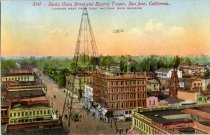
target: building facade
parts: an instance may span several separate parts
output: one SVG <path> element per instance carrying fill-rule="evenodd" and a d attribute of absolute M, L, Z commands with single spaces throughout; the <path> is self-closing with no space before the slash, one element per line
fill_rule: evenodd
<path fill-rule="evenodd" d="M 162 68 L 155 70 L 156 77 L 161 78 L 171 78 L 172 73 L 172 69 L 167 69 Z M 177 69 L 177 74 L 178 78 L 182 78 L 182 71 L 178 70 Z"/>
<path fill-rule="evenodd" d="M 158 105 L 158 97 L 152 96 L 153 97 L 149 97 L 146 99 L 147 103 L 147 108 L 149 108 L 158 107 L 159 103 Z"/>
<path fill-rule="evenodd" d="M 71 85 L 72 82 L 70 82 L 74 80 L 73 84 L 75 85 L 73 87 L 75 92 L 76 93 L 78 94 L 80 89 L 81 91 L 82 89 L 82 93 L 84 97 L 85 84 L 90 84 L 92 83 L 92 79 L 91 74 L 87 73 L 79 73 L 75 76 L 72 75 L 66 76 L 66 89 L 70 90 L 72 88 Z"/>
<path fill-rule="evenodd" d="M 154 79 L 152 80 L 148 80 L 147 83 L 147 92 L 158 92 L 160 90 L 159 86 L 160 86 L 158 81 Z"/>
<path fill-rule="evenodd" d="M 132 128 L 140 134 L 180 134 L 191 133 L 191 134 L 195 133 L 195 129 L 196 130 L 194 127 L 195 123 L 191 120 L 191 115 L 189 114 L 184 113 L 181 109 L 168 109 L 166 110 L 162 109 L 154 110 L 138 108 L 138 109 L 133 110 L 132 113 L 133 117 L 132 118 Z M 191 129 L 190 130 L 190 131 L 187 130 Z"/>
<path fill-rule="evenodd" d="M 13 81 L 28 82 L 36 81 L 35 78 L 35 76 L 31 74 L 10 74 L 6 75 L 3 75 L 2 78 L 2 82 Z"/>
<path fill-rule="evenodd" d="M 93 100 L 97 102 L 108 109 L 108 110 L 112 110 L 112 111 L 117 113 L 122 114 L 126 111 L 133 109 L 133 108 L 143 106 L 141 107 L 146 107 L 146 102 L 147 94 L 146 87 L 147 83 L 147 79 L 146 74 L 142 73 L 128 74 L 130 73 L 118 74 L 112 74 L 108 72 L 103 72 L 101 71 L 93 75 L 93 84 L 92 82 L 93 90 Z"/>
<path fill-rule="evenodd" d="M 25 105 L 15 104 L 17 105 L 13 105 L 10 110 L 9 125 L 20 124 L 30 123 L 39 122 L 47 122 L 53 120 L 53 119 L 58 120 L 58 118 L 54 113 L 52 110 L 52 108 L 48 105 L 39 104 L 33 105 L 27 106 L 29 105 Z M 56 116 L 53 116 L 54 115 Z"/>

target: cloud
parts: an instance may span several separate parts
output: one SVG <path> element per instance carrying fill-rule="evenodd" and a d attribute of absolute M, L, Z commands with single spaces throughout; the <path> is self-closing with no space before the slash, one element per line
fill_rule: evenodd
<path fill-rule="evenodd" d="M 152 19 L 151 19 L 145 24 L 144 31 L 145 33 L 150 34 L 156 34 L 162 32 L 163 28 L 163 24 L 162 23 L 157 21 L 158 20 Z"/>

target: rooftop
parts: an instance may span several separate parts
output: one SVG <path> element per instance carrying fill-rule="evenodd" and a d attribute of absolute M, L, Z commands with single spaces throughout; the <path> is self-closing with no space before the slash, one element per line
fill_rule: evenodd
<path fill-rule="evenodd" d="M 186 113 L 182 112 L 182 109 L 172 109 L 170 110 L 160 110 L 145 112 L 140 112 L 140 114 L 144 115 L 144 116 L 149 118 L 153 120 L 155 122 L 163 124 L 170 124 L 182 122 L 187 122 L 192 120 L 188 118 L 190 118 L 190 114 L 184 114 Z"/>
<path fill-rule="evenodd" d="M 31 73 L 10 73 L 6 74 L 3 74 L 2 77 L 15 76 L 35 76 Z"/>
<path fill-rule="evenodd" d="M 157 80 L 153 79 L 152 80 L 148 80 L 148 83 L 152 84 L 156 83 L 155 84 L 159 83 Z"/>
<path fill-rule="evenodd" d="M 40 89 L 41 90 L 34 90 L 20 91 L 8 91 L 5 97 L 8 99 L 15 98 L 31 97 L 44 96 L 45 95 L 44 91 Z"/>
<path fill-rule="evenodd" d="M 161 68 L 154 71 L 157 72 L 162 72 L 167 73 L 171 70 L 169 69 Z"/>
<path fill-rule="evenodd" d="M 29 108 L 42 107 L 49 107 L 49 104 L 45 103 L 41 103 L 31 104 L 30 105 L 25 103 L 16 103 L 11 105 L 11 109 L 22 108 Z"/>

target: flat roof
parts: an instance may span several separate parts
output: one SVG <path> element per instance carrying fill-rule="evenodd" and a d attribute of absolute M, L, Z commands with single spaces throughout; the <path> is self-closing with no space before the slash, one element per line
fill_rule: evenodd
<path fill-rule="evenodd" d="M 45 95 L 44 91 L 40 89 L 41 90 L 33 90 L 19 91 L 9 91 L 7 92 L 5 97 L 8 98 L 16 98 L 31 97 L 44 96 Z"/>
<path fill-rule="evenodd" d="M 11 107 L 12 109 L 21 108 L 28 108 L 41 107 L 50 107 L 49 104 L 45 103 L 38 103 L 30 105 L 26 104 L 21 103 L 23 104 L 19 103 L 14 103 L 16 104 L 12 104 Z"/>
<path fill-rule="evenodd" d="M 15 76 L 23 76 L 27 75 L 28 76 L 34 76 L 34 74 L 32 73 L 10 73 L 6 74 L 3 74 L 2 77 Z"/>
<path fill-rule="evenodd" d="M 191 119 L 186 119 L 191 116 L 189 115 L 191 114 L 187 114 L 183 112 L 182 113 L 182 109 L 173 109 L 169 110 L 158 110 L 154 111 L 140 112 L 141 115 L 145 115 L 144 116 L 149 118 L 153 120 L 152 121 L 163 124 L 167 124 L 174 123 L 184 122 L 191 121 Z"/>

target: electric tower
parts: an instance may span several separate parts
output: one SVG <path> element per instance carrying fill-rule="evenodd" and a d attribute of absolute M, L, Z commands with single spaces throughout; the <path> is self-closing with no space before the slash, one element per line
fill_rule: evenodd
<path fill-rule="evenodd" d="M 82 19 L 81 17 L 80 27 L 76 44 L 76 46 L 73 60 L 72 73 L 73 78 L 71 78 L 70 83 L 70 88 L 71 89 L 67 90 L 64 104 L 63 108 L 62 117 L 62 121 L 67 118 L 67 122 L 62 124 L 65 124 L 69 131 L 70 133 L 70 126 L 71 122 L 72 114 L 73 103 L 75 103 L 73 96 L 75 92 L 76 92 L 74 87 L 75 77 L 77 74 L 79 70 L 79 68 L 85 68 L 90 64 L 94 65 L 98 65 L 99 64 L 98 57 L 98 53 L 96 44 L 92 28 L 88 14 L 87 9 L 88 8 L 83 8 Z M 82 93 L 81 86 L 80 87 L 78 98 L 79 100 L 82 96 Z"/>

